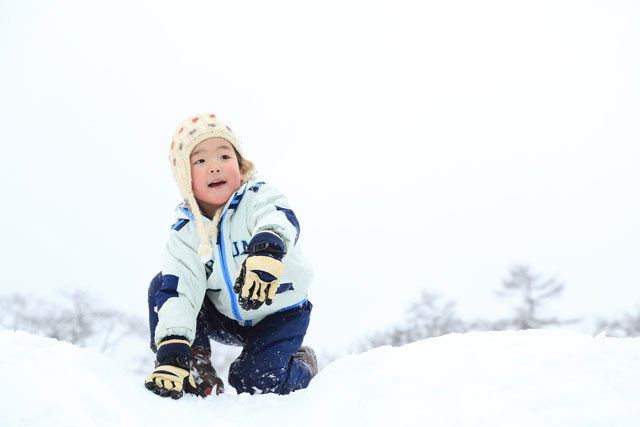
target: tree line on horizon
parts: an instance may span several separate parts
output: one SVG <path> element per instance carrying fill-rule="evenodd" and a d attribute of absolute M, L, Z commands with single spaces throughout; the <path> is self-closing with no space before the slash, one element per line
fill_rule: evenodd
<path fill-rule="evenodd" d="M 461 333 L 475 331 L 519 330 L 566 326 L 578 322 L 582 319 L 567 319 L 545 315 L 548 302 L 557 297 L 565 290 L 565 284 L 554 278 L 544 278 L 533 271 L 527 264 L 513 265 L 495 295 L 507 300 L 512 309 L 509 317 L 491 321 L 479 319 L 466 321 L 457 315 L 455 301 L 443 301 L 440 295 L 423 289 L 417 301 L 409 306 L 403 322 L 364 338 L 357 344 L 359 352 L 384 345 L 399 346 L 424 339 L 441 336 L 450 333 Z M 105 307 L 84 291 L 61 293 L 61 298 L 47 299 L 37 296 L 14 293 L 0 297 L 0 330 L 5 329 L 23 330 L 30 333 L 57 339 L 83 347 L 90 347 L 107 354 L 120 343 L 130 337 L 148 340 L 148 327 L 145 319 L 114 309 Z M 604 333 L 614 337 L 640 337 L 640 308 L 635 314 L 625 313 L 614 319 L 599 319 L 594 334 Z"/>
<path fill-rule="evenodd" d="M 496 295 L 507 300 L 511 307 L 511 315 L 507 318 L 491 321 L 479 319 L 469 321 L 461 318 L 456 314 L 456 303 L 452 301 L 442 301 L 440 295 L 426 290 L 422 291 L 418 300 L 408 307 L 404 321 L 385 330 L 377 332 L 359 342 L 358 350 L 363 351 L 386 345 L 401 346 L 412 342 L 453 333 L 461 333 L 477 331 L 526 330 L 566 326 L 580 322 L 581 318 L 567 319 L 543 314 L 549 302 L 565 290 L 566 284 L 554 278 L 544 278 L 533 271 L 531 267 L 525 264 L 519 264 L 511 267 L 507 278 L 503 279 Z M 613 337 L 640 337 L 640 308 L 636 314 L 625 313 L 617 319 L 599 319 L 594 334 L 604 333 Z"/>

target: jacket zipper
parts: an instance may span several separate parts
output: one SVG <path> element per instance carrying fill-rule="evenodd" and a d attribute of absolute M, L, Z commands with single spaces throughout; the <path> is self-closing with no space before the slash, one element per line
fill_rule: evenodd
<path fill-rule="evenodd" d="M 242 321 L 237 301 L 235 297 L 227 263 L 224 241 L 222 237 L 223 233 L 223 226 L 224 220 L 228 211 L 227 207 L 221 218 L 218 229 L 217 241 L 218 251 L 221 262 L 221 267 L 223 276 L 229 295 L 231 306 L 234 316 L 238 321 Z"/>

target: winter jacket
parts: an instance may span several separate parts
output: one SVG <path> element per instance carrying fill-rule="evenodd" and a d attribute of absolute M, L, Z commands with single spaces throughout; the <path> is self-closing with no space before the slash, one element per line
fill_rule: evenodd
<path fill-rule="evenodd" d="M 300 231 L 299 224 L 284 195 L 271 185 L 263 182 L 249 181 L 233 194 L 225 206 L 217 227 L 217 236 L 210 237 L 213 250 L 212 258 L 205 264 L 197 254 L 200 241 L 196 224 L 192 214 L 183 204 L 176 208 L 177 219 L 170 232 L 162 271 L 163 285 L 156 295 L 159 320 L 155 336 L 156 344 L 166 336 L 175 335 L 183 336 L 193 343 L 196 329 L 196 319 L 205 296 L 211 300 L 219 312 L 245 326 L 255 325 L 270 314 L 302 305 L 307 299 L 307 291 L 311 283 L 313 275 L 310 264 L 303 256 L 298 241 Z M 283 259 L 284 273 L 280 279 L 277 294 L 271 305 L 264 304 L 257 310 L 245 311 L 239 305 L 233 287 L 239 270 L 247 255 L 242 254 L 254 234 L 267 229 L 278 234 L 285 243 L 286 253 Z M 212 221 L 205 217 L 205 225 L 209 226 Z"/>

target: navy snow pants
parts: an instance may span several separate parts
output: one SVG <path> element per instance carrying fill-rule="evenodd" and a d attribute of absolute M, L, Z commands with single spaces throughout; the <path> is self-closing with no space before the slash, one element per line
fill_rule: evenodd
<path fill-rule="evenodd" d="M 240 356 L 230 365 L 228 383 L 240 393 L 268 393 L 287 394 L 296 390 L 306 388 L 312 377 L 310 370 L 305 364 L 293 357 L 302 344 L 309 323 L 312 304 L 308 301 L 298 307 L 272 314 L 253 326 L 242 326 L 236 321 L 221 314 L 206 296 L 197 318 L 196 335 L 193 345 L 210 348 L 210 339 L 223 344 L 243 346 Z M 151 348 L 155 351 L 155 331 L 158 321 L 157 306 L 155 297 L 163 282 L 161 272 L 152 279 L 148 293 L 149 319 L 151 338 Z"/>

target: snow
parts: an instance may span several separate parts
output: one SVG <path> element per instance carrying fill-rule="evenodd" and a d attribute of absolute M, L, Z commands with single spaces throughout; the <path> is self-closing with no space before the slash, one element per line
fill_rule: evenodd
<path fill-rule="evenodd" d="M 3 374 L 0 390 L 0 426 L 133 426 L 148 425 L 285 426 L 370 425 L 493 426 L 638 426 L 640 416 L 640 339 L 595 337 L 568 330 L 531 330 L 453 334 L 425 340 L 398 348 L 381 347 L 362 354 L 345 356 L 326 366 L 306 389 L 287 396 L 235 394 L 229 386 L 227 394 L 203 399 L 187 396 L 177 401 L 158 397 L 143 388 L 144 377 L 122 369 L 121 364 L 96 351 L 19 331 L 0 331 L 0 368 Z"/>

